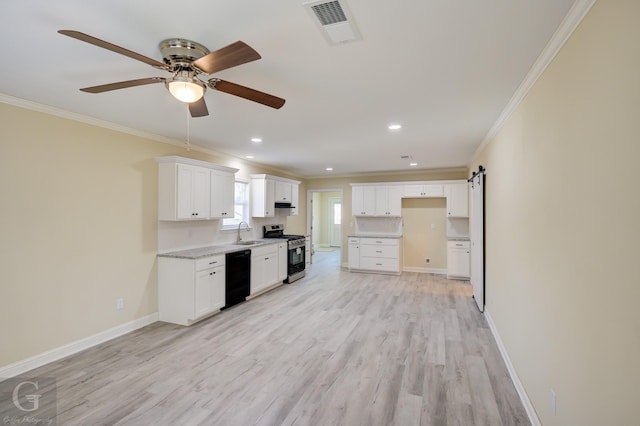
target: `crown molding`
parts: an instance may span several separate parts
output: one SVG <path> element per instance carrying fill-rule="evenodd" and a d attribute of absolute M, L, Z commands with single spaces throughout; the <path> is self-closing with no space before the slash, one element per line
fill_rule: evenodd
<path fill-rule="evenodd" d="M 567 14 L 518 88 L 501 114 L 488 132 L 485 137 L 472 156 L 470 163 L 475 161 L 488 144 L 497 134 L 531 89 L 553 60 L 581 22 L 597 0 L 577 0 L 573 5 Z"/>

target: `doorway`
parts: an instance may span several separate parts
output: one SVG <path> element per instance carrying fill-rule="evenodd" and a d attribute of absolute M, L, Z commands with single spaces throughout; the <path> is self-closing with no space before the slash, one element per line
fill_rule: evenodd
<path fill-rule="evenodd" d="M 341 257 L 341 251 L 343 236 L 343 210 L 342 189 L 324 189 L 322 190 L 309 190 L 307 194 L 308 205 L 307 208 L 307 232 L 311 237 L 311 261 L 313 264 L 314 256 L 320 256 L 327 252 L 338 252 L 336 255 Z"/>

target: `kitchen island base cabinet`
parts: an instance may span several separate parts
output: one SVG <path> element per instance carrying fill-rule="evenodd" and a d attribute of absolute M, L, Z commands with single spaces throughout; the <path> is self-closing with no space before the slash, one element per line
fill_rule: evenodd
<path fill-rule="evenodd" d="M 401 274 L 402 247 L 400 238 L 385 238 L 361 237 L 349 237 L 349 270 L 356 272 L 370 272 L 399 275 Z M 351 259 L 352 255 L 358 258 Z"/>
<path fill-rule="evenodd" d="M 159 320 L 166 322 L 188 326 L 220 311 L 225 304 L 225 256 L 213 256 L 199 259 L 189 259 L 165 257 L 158 257 L 158 296 Z"/>

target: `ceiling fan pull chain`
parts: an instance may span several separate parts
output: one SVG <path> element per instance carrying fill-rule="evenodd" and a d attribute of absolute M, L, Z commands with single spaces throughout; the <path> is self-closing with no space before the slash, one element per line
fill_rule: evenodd
<path fill-rule="evenodd" d="M 187 151 L 190 151 L 190 119 L 189 108 L 188 104 L 185 104 L 185 109 L 186 129 L 186 147 Z"/>

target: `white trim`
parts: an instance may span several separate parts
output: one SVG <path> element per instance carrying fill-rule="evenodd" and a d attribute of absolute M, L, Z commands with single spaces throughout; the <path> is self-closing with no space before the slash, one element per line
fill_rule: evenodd
<path fill-rule="evenodd" d="M 403 266 L 403 272 L 429 273 L 434 274 L 442 275 L 446 275 L 447 273 L 447 269 L 445 268 L 431 268 L 417 267 Z"/>
<path fill-rule="evenodd" d="M 184 164 L 197 166 L 232 174 L 234 174 L 240 170 L 238 169 L 224 166 L 213 163 L 208 162 L 185 157 L 175 156 L 163 156 L 155 158 L 158 163 L 167 163 Z"/>
<path fill-rule="evenodd" d="M 490 329 L 507 368 L 512 381 L 528 415 L 529 420 L 533 426 L 541 426 L 541 423 L 536 413 L 535 409 L 528 396 L 525 389 L 520 380 L 510 359 L 506 349 L 500 337 L 495 324 L 492 319 L 487 308 L 485 306 L 484 314 Z"/>
<path fill-rule="evenodd" d="M 577 0 L 571 8 L 518 88 L 501 114 L 488 132 L 483 140 L 474 153 L 470 162 L 474 162 L 488 144 L 497 134 L 511 115 L 517 108 L 536 82 L 540 77 L 570 37 L 592 7 L 596 0 Z"/>
<path fill-rule="evenodd" d="M 188 151 L 192 150 L 236 162 L 239 160 L 245 163 L 255 164 L 272 171 L 289 175 L 302 177 L 293 172 L 268 165 L 251 161 L 226 153 L 194 144 L 186 145 L 185 141 L 171 138 L 148 132 L 124 126 L 54 107 L 0 93 L 0 103 L 6 104 L 33 111 L 39 112 L 58 117 L 123 133 L 179 147 L 184 148 Z"/>
<path fill-rule="evenodd" d="M 34 356 L 0 368 L 0 382 L 4 379 L 14 377 L 26 372 L 34 369 L 105 342 L 141 328 L 158 321 L 158 312 L 120 325 L 96 334 Z"/>

